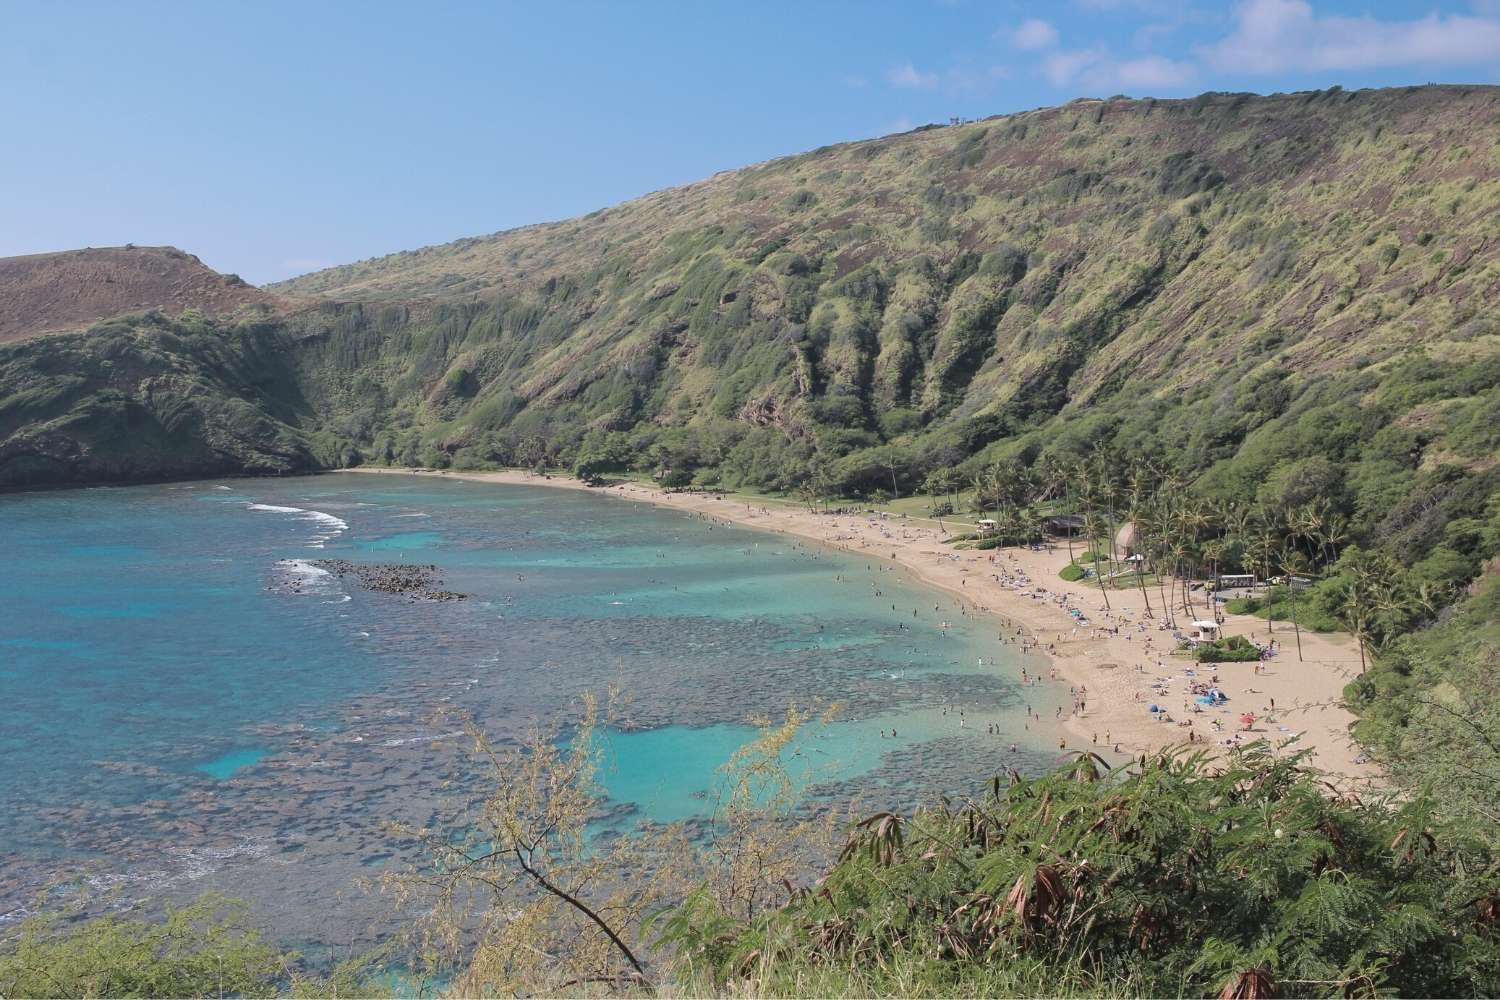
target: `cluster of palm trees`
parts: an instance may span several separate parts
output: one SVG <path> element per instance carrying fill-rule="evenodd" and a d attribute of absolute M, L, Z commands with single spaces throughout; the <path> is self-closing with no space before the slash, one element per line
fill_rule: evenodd
<path fill-rule="evenodd" d="M 953 469 L 937 469 L 926 482 L 928 493 L 950 495 L 956 504 L 959 491 L 968 487 L 979 516 L 994 519 L 1001 540 L 1022 543 L 1041 540 L 1050 516 L 1059 533 L 1066 534 L 1073 562 L 1074 525 L 1080 525 L 1096 583 L 1108 608 L 1110 585 L 1137 586 L 1150 616 L 1158 609 L 1174 627 L 1179 613 L 1191 622 L 1202 613 L 1217 617 L 1211 593 L 1198 582 L 1215 580 L 1224 572 L 1244 572 L 1263 580 L 1284 576 L 1299 659 L 1302 651 L 1298 591 L 1334 566 L 1350 542 L 1350 520 L 1322 496 L 1294 506 L 1280 507 L 1255 501 L 1195 497 L 1183 476 L 1152 461 L 1125 461 L 1098 450 L 1083 460 L 1067 464 L 1047 457 L 1032 466 L 1006 459 L 966 478 Z M 1415 609 L 1434 612 L 1443 595 L 1406 587 L 1399 567 L 1387 557 L 1370 557 L 1347 567 L 1348 579 L 1340 592 L 1337 614 L 1359 641 L 1363 671 L 1367 648 L 1379 645 L 1389 631 L 1380 622 Z M 1119 528 L 1131 525 L 1123 540 Z M 1268 625 L 1274 632 L 1274 607 Z"/>

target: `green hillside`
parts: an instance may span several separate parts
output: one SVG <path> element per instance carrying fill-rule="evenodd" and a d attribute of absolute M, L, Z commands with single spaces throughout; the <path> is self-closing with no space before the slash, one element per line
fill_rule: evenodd
<path fill-rule="evenodd" d="M 1206 94 L 1188 101 L 1098 100 L 826 148 L 726 173 L 574 219 L 358 262 L 274 285 L 230 315 L 156 305 L 84 329 L 0 346 L 0 489 L 372 465 L 472 468 L 554 462 L 592 472 L 646 472 L 668 483 L 860 498 L 958 495 L 977 482 L 1005 530 L 1034 531 L 1044 512 L 1080 511 L 1097 539 L 1133 518 L 1166 609 L 1179 579 L 1239 568 L 1318 578 L 1305 591 L 1272 588 L 1263 613 L 1351 628 L 1372 665 L 1345 693 L 1361 740 L 1402 786 L 1393 803 L 1337 800 L 1296 762 L 1243 758 L 1224 774 L 1167 755 L 1102 780 L 1091 761 L 963 806 L 872 818 L 813 890 L 749 915 L 695 893 L 660 925 L 687 993 L 764 994 L 1082 993 L 1270 995 L 1493 994 L 1496 982 L 1495 795 L 1500 758 L 1500 87 L 1433 87 L 1278 95 Z M 243 955 L 243 989 L 267 992 L 275 963 L 251 939 Z M 1106 544 L 1083 557 L 1097 577 Z M 56 981 L 15 980 L 42 994 Z"/>
<path fill-rule="evenodd" d="M 525 444 L 568 458 L 589 431 L 631 433 L 630 454 L 677 468 L 710 468 L 726 485 L 791 486 L 814 460 L 830 467 L 844 493 L 873 488 L 868 449 L 890 446 L 900 488 L 911 489 L 936 454 L 957 462 L 1023 446 L 1165 448 L 1192 470 L 1265 449 L 1250 478 L 1260 480 L 1322 420 L 1375 422 L 1406 479 L 1445 464 L 1478 473 L 1494 453 L 1497 283 L 1500 279 L 1500 95 L 1491 87 L 1281 95 L 1208 95 L 1189 101 L 1096 101 L 834 147 L 729 173 L 576 219 L 335 268 L 274 287 L 281 296 L 324 299 L 251 326 L 143 316 L 100 335 L 6 348 L 0 362 L 0 483 L 187 473 L 195 462 L 121 461 L 136 444 L 118 438 L 90 411 L 138 403 L 161 418 L 167 439 L 186 432 L 198 452 L 252 471 L 333 464 L 356 450 L 367 460 L 440 465 L 514 462 Z M 299 401 L 259 398 L 252 378 L 223 381 L 222 360 L 197 353 L 201 333 L 246 368 L 261 347 L 295 370 Z M 219 394 L 249 403 L 265 425 L 198 412 Z M 108 374 L 74 371 L 81 358 L 123 350 L 142 356 Z M 155 352 L 195 389 L 159 402 Z M 73 352 L 67 388 L 49 383 L 57 351 Z M 201 433 L 173 418 L 186 405 Z M 288 445 L 265 448 L 271 424 Z"/>

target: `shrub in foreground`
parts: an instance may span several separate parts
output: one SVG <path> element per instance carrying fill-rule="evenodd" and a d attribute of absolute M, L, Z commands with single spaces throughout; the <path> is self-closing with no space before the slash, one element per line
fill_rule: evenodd
<path fill-rule="evenodd" d="M 883 813 L 858 825 L 835 869 L 780 908 L 751 921 L 735 919 L 699 894 L 673 915 L 665 927 L 691 982 L 701 991 L 766 994 L 947 995 L 1368 996 L 1487 996 L 1500 992 L 1500 873 L 1491 846 L 1476 832 L 1438 820 L 1427 801 L 1374 802 L 1328 797 L 1328 788 L 1295 757 L 1279 756 L 1262 743 L 1217 766 L 1204 754 L 1166 753 L 1113 772 L 1091 755 L 1042 778 L 998 783 L 980 800 L 928 809 L 909 819 Z"/>

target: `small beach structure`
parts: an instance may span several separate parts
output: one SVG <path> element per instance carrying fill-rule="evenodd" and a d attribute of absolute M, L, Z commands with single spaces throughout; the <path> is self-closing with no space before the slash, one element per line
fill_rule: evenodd
<path fill-rule="evenodd" d="M 1085 521 L 1081 515 L 1073 514 L 1052 515 L 1043 520 L 1043 527 L 1045 532 L 1050 535 L 1060 537 L 1075 537 L 1083 534 Z"/>
<path fill-rule="evenodd" d="M 1257 585 L 1256 577 L 1252 574 L 1220 574 L 1216 581 L 1217 589 L 1242 588 L 1251 588 Z"/>
<path fill-rule="evenodd" d="M 1137 526 L 1133 520 L 1124 523 L 1119 529 L 1115 537 L 1115 544 L 1118 551 L 1128 556 L 1134 556 L 1138 533 Z"/>
<path fill-rule="evenodd" d="M 977 521 L 977 533 L 982 537 L 987 537 L 996 534 L 998 526 L 996 520 L 985 518 Z"/>
<path fill-rule="evenodd" d="M 1221 627 L 1217 622 L 1205 620 L 1197 620 L 1192 623 L 1194 631 L 1191 637 L 1194 641 L 1205 642 L 1211 642 L 1217 640 L 1221 633 Z"/>

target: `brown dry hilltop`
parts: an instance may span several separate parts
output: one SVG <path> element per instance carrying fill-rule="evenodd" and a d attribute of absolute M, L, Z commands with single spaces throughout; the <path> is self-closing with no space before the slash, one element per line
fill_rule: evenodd
<path fill-rule="evenodd" d="M 204 265 L 199 258 L 172 247 L 124 246 L 0 258 L 0 343 L 16 342 L 41 334 L 72 331 L 121 314 L 154 309 L 173 316 L 190 309 L 217 315 L 229 314 L 249 305 L 275 305 L 279 300 L 232 275 L 221 274 Z"/>

